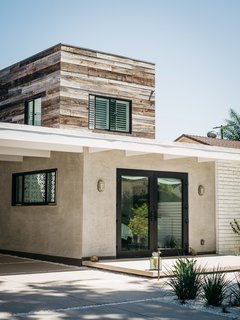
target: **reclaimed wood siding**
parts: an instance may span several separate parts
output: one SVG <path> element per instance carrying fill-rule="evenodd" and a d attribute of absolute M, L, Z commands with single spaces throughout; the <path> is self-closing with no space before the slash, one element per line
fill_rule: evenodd
<path fill-rule="evenodd" d="M 25 102 L 38 94 L 43 94 L 42 99 L 42 125 L 50 127 L 59 127 L 60 92 L 60 46 L 56 46 L 0 71 L 0 121 L 5 122 L 18 123 L 23 124 L 24 122 Z"/>
<path fill-rule="evenodd" d="M 69 127 L 88 128 L 88 114 L 89 94 L 131 100 L 132 102 L 132 136 L 150 138 L 155 138 L 155 98 L 154 94 L 155 86 L 155 64 L 144 62 L 117 56 L 84 49 L 66 46 L 62 45 L 61 49 L 60 112 L 60 127 Z"/>

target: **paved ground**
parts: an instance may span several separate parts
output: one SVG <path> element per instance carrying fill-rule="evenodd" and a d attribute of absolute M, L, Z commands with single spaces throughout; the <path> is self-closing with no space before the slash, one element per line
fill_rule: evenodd
<path fill-rule="evenodd" d="M 149 270 L 150 266 L 149 259 L 142 258 L 140 259 L 130 259 L 100 260 L 99 262 L 83 261 L 84 265 L 96 268 L 120 272 L 125 273 L 138 275 L 142 275 L 148 277 L 153 277 L 157 278 L 158 274 L 157 271 Z M 208 256 L 203 256 L 191 257 L 197 260 L 198 265 L 204 268 L 206 272 L 210 272 L 217 268 L 222 271 L 240 271 L 240 256 L 228 255 L 221 256 L 219 255 L 206 255 Z M 178 258 L 179 257 L 165 257 L 161 259 L 162 270 L 160 272 L 160 276 L 163 277 L 169 276 L 170 273 Z"/>
<path fill-rule="evenodd" d="M 82 319 L 88 320 L 91 319 L 124 319 L 141 320 L 145 319 L 174 320 L 190 319 L 197 320 L 213 320 L 228 319 L 219 315 L 215 315 L 164 302 L 164 296 L 169 295 L 164 280 L 148 279 L 141 277 L 132 276 L 85 268 L 77 268 L 42 262 L 25 259 L 15 258 L 4 256 L 0 256 L 0 267 L 2 274 L 0 277 L 0 319 L 10 320 L 23 319 L 65 320 Z"/>

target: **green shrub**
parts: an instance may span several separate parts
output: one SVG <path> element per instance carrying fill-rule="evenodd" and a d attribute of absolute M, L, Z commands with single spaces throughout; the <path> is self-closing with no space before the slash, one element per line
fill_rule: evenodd
<path fill-rule="evenodd" d="M 227 295 L 228 285 L 231 283 L 226 278 L 224 273 L 220 273 L 219 268 L 213 270 L 213 273 L 203 278 L 202 291 L 202 296 L 206 303 L 206 305 L 217 306 L 222 306 L 222 304 Z"/>
<path fill-rule="evenodd" d="M 196 260 L 185 258 L 187 259 L 178 259 L 178 260 L 173 267 L 173 277 L 168 278 L 167 282 L 173 290 L 176 295 L 177 295 L 178 299 L 184 303 L 186 299 L 187 300 L 191 299 L 195 299 L 199 293 L 201 286 L 201 274 L 203 270 L 202 268 L 196 266 Z"/>
<path fill-rule="evenodd" d="M 236 234 L 240 235 L 240 226 L 239 222 L 235 219 L 234 218 L 233 222 L 230 222 L 231 227 L 234 233 L 236 233 Z"/>
<path fill-rule="evenodd" d="M 236 283 L 236 284 L 231 287 L 231 305 L 236 306 L 240 306 L 240 273 L 239 273 L 235 275 Z"/>

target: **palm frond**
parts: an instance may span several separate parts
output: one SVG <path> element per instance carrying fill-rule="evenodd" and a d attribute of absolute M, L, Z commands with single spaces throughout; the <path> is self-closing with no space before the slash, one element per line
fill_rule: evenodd
<path fill-rule="evenodd" d="M 223 134 L 224 138 L 228 140 L 239 140 L 240 142 L 240 114 L 231 108 L 230 107 L 229 113 L 230 119 L 226 119 L 226 121 L 227 125 L 224 127 Z"/>

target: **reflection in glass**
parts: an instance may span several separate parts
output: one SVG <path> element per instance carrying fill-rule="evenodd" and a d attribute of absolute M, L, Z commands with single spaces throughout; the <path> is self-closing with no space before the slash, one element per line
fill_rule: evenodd
<path fill-rule="evenodd" d="M 157 222 L 158 230 L 158 247 L 163 248 L 182 248 L 182 182 L 180 179 L 168 178 L 158 178 L 158 224 Z"/>
<path fill-rule="evenodd" d="M 122 184 L 121 199 L 121 242 L 122 250 L 145 250 L 149 249 L 149 222 L 148 218 L 149 214 L 149 181 L 148 177 L 134 176 L 122 176 L 121 179 Z"/>

